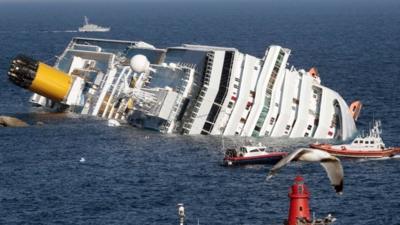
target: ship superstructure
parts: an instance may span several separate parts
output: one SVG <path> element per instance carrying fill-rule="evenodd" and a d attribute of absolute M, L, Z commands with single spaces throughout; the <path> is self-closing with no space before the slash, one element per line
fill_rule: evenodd
<path fill-rule="evenodd" d="M 317 69 L 313 68 L 309 71 L 298 70 L 293 67 L 288 68 L 289 49 L 274 45 L 269 47 L 261 59 L 241 52 L 234 48 L 226 48 L 210 46 L 184 44 L 180 46 L 160 50 L 149 43 L 85 38 L 74 38 L 57 61 L 53 69 L 61 71 L 71 78 L 69 89 L 63 97 L 53 98 L 49 91 L 37 91 L 22 81 L 24 73 L 15 69 L 25 60 L 18 57 L 14 60 L 9 72 L 10 78 L 14 83 L 35 92 L 31 99 L 34 104 L 55 111 L 68 111 L 111 119 L 124 120 L 135 126 L 156 130 L 167 133 L 253 136 L 335 138 L 347 139 L 356 133 L 355 122 L 347 104 L 338 93 L 322 85 Z M 46 76 L 53 77 L 50 71 Z"/>

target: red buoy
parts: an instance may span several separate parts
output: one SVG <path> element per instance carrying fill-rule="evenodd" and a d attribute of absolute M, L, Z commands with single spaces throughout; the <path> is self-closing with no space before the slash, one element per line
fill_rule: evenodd
<path fill-rule="evenodd" d="M 291 187 L 291 189 L 289 193 L 290 203 L 289 213 L 288 218 L 288 225 L 296 225 L 298 219 L 306 220 L 307 221 L 311 221 L 309 205 L 309 197 L 310 195 L 307 187 L 304 183 L 304 179 L 300 176 L 296 176 L 294 184 Z"/>

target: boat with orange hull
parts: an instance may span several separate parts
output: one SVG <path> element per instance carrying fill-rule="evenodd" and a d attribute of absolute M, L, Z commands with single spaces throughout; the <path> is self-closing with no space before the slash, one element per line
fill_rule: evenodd
<path fill-rule="evenodd" d="M 380 135 L 382 131 L 380 127 L 381 125 L 380 121 L 375 121 L 374 125 L 367 136 L 358 136 L 349 144 L 336 145 L 315 143 L 310 145 L 311 148 L 313 148 L 325 151 L 333 155 L 341 157 L 358 158 L 377 158 L 392 157 L 400 153 L 400 147 L 386 147 Z"/>

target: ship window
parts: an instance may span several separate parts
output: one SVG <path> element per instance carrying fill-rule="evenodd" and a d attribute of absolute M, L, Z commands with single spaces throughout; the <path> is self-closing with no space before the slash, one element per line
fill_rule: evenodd
<path fill-rule="evenodd" d="M 286 130 L 289 130 L 291 126 L 292 125 L 287 125 L 286 128 Z"/>
<path fill-rule="evenodd" d="M 374 141 L 371 141 L 370 144 L 374 144 Z"/>
<path fill-rule="evenodd" d="M 355 140 L 354 143 L 357 144 L 360 142 L 357 140 Z"/>
<path fill-rule="evenodd" d="M 313 125 L 308 125 L 307 130 L 311 130 L 312 126 Z"/>
<path fill-rule="evenodd" d="M 363 144 L 363 140 L 359 140 L 361 141 L 358 143 Z"/>
<path fill-rule="evenodd" d="M 262 127 L 256 126 L 255 129 L 256 131 L 260 132 L 261 128 Z"/>
<path fill-rule="evenodd" d="M 305 133 L 304 137 L 308 137 L 309 135 L 309 133 Z"/>
<path fill-rule="evenodd" d="M 369 141 L 365 141 L 365 144 L 369 144 Z"/>
<path fill-rule="evenodd" d="M 240 87 L 236 84 L 235 83 L 233 87 L 237 89 Z"/>
<path fill-rule="evenodd" d="M 232 108 L 233 104 L 233 102 L 229 102 L 227 107 L 230 108 Z"/>
<path fill-rule="evenodd" d="M 251 150 L 250 152 L 259 152 L 258 149 L 253 149 L 255 150 Z"/>
<path fill-rule="evenodd" d="M 241 80 L 239 78 L 235 78 L 235 81 L 239 82 Z"/>

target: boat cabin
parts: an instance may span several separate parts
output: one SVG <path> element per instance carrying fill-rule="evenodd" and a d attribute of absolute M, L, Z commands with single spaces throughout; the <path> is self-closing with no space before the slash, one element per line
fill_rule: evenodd
<path fill-rule="evenodd" d="M 359 136 L 353 140 L 353 142 L 348 146 L 352 149 L 364 149 L 383 150 L 385 149 L 385 145 L 380 135 L 382 131 L 380 125 L 381 127 L 381 122 L 379 121 L 375 121 L 373 126 L 370 130 L 369 135 L 365 136 Z"/>
<path fill-rule="evenodd" d="M 355 138 L 351 144 L 352 147 L 356 147 L 359 149 L 367 148 L 374 149 L 385 149 L 385 145 L 382 140 L 383 139 L 379 138 L 367 136 L 368 137 L 357 137 L 356 140 Z"/>
<path fill-rule="evenodd" d="M 264 146 L 243 146 L 239 148 L 239 155 L 242 156 L 256 156 L 265 154 L 267 148 Z"/>

